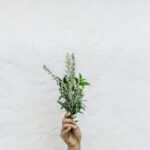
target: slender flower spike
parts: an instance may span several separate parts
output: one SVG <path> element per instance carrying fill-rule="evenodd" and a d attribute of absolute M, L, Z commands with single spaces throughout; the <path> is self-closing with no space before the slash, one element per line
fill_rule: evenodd
<path fill-rule="evenodd" d="M 56 81 L 58 86 L 59 86 L 59 91 L 60 95 L 57 101 L 61 106 L 61 109 L 65 109 L 66 112 L 71 112 L 71 114 L 72 118 L 76 118 L 77 114 L 79 113 L 83 113 L 83 112 L 85 109 L 84 100 L 83 101 L 84 93 L 83 91 L 85 86 L 89 86 L 90 84 L 83 76 L 80 72 L 78 76 L 76 76 L 76 68 L 75 57 L 74 53 L 71 54 L 67 53 L 66 56 L 66 68 L 64 77 L 62 78 L 59 77 L 54 74 L 53 73 L 46 65 L 43 65 L 43 69 L 49 73 L 47 74 L 50 74 L 52 78 Z"/>

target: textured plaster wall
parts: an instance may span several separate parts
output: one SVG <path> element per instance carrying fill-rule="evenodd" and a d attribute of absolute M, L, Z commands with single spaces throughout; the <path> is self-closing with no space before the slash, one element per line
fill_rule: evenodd
<path fill-rule="evenodd" d="M 115 0 L 111 1 L 93 0 L 23 0 L 0 0 L 0 150 L 66 150 L 66 146 L 60 138 L 59 133 L 61 125 L 61 120 L 64 115 L 56 101 L 58 97 L 58 89 L 55 83 L 42 68 L 42 64 L 47 64 L 54 72 L 60 76 L 64 75 L 64 58 L 67 51 L 72 51 L 76 53 L 77 66 L 77 70 L 83 73 L 88 80 L 92 83 L 91 87 L 86 88 L 86 94 L 85 98 L 89 101 L 86 103 L 87 109 L 84 115 L 79 115 L 78 117 L 83 136 L 82 145 L 82 150 L 150 150 L 150 145 L 149 141 L 150 137 L 150 1 L 146 0 L 130 0 L 123 1 Z"/>

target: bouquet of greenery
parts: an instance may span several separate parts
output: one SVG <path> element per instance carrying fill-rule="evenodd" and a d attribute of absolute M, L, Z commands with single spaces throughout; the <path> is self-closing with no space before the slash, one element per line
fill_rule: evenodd
<path fill-rule="evenodd" d="M 78 112 L 79 113 L 83 113 L 82 110 L 85 110 L 85 106 L 83 102 L 87 100 L 83 100 L 84 93 L 83 92 L 84 87 L 90 85 L 90 83 L 85 80 L 80 72 L 77 78 L 75 71 L 76 66 L 75 62 L 75 58 L 74 53 L 71 54 L 67 53 L 66 56 L 66 69 L 65 71 L 66 73 L 62 79 L 59 77 L 53 74 L 53 72 L 45 65 L 43 65 L 44 70 L 48 72 L 48 74 L 50 74 L 52 78 L 56 81 L 59 88 L 60 95 L 57 102 L 61 105 L 61 109 L 65 109 L 67 111 L 65 112 L 70 112 L 72 118 L 76 118 Z"/>

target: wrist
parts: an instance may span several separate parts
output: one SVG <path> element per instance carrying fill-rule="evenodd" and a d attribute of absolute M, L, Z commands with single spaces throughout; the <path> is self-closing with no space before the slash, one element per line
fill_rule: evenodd
<path fill-rule="evenodd" d="M 80 150 L 80 143 L 77 144 L 73 146 L 68 145 L 68 150 Z"/>

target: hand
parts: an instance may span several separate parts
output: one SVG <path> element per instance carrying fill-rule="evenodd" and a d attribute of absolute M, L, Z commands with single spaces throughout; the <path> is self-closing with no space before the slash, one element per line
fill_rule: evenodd
<path fill-rule="evenodd" d="M 60 135 L 61 137 L 68 146 L 69 147 L 79 147 L 75 149 L 79 150 L 80 149 L 79 146 L 80 148 L 81 136 L 82 138 L 80 128 L 78 126 L 75 121 L 71 118 L 71 114 L 70 113 L 66 113 L 62 121 L 62 127 Z"/>

